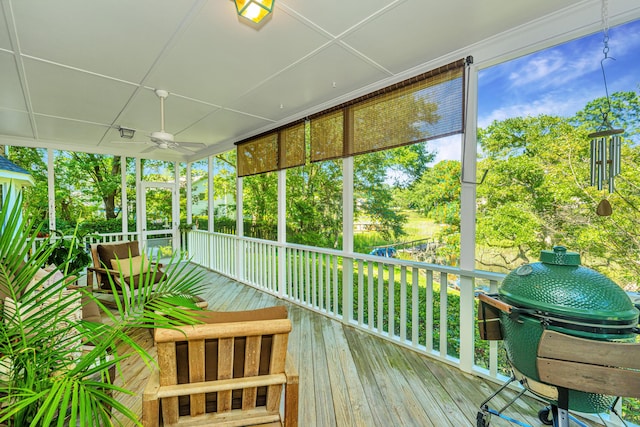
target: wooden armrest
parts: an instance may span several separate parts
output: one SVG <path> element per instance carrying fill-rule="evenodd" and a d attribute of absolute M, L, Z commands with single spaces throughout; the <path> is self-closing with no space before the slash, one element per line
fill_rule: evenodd
<path fill-rule="evenodd" d="M 119 275 L 118 271 L 113 269 L 109 269 L 98 267 L 87 267 L 88 271 L 102 274 L 106 274 L 108 273 L 112 275 Z"/>

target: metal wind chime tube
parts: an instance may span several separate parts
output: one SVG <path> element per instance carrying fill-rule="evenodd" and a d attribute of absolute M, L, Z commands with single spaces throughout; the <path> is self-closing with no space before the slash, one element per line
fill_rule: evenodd
<path fill-rule="evenodd" d="M 615 192 L 615 187 L 614 178 L 620 173 L 621 155 L 621 141 L 620 134 L 625 131 L 619 129 L 605 130 L 607 131 L 597 132 L 589 135 L 591 138 L 591 165 L 590 182 L 591 186 L 596 186 L 598 190 L 603 190 L 603 182 L 607 181 L 609 194 Z"/>

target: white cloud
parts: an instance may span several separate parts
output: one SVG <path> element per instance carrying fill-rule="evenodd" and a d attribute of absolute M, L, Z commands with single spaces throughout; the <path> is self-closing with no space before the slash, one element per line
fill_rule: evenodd
<path fill-rule="evenodd" d="M 601 60 L 604 58 L 602 32 L 571 42 L 560 45 L 483 70 L 480 74 L 479 85 L 479 109 L 478 126 L 484 128 L 496 120 L 500 121 L 510 117 L 531 116 L 546 114 L 566 117 L 571 116 L 584 107 L 591 100 L 605 96 L 605 91 L 601 69 Z M 629 24 L 612 28 L 609 33 L 609 55 L 617 61 L 604 61 L 609 94 L 619 91 L 640 90 L 640 63 L 637 53 L 640 49 L 640 20 Z"/>
<path fill-rule="evenodd" d="M 487 116 L 478 116 L 478 128 L 485 128 L 493 122 L 503 120 L 514 117 L 535 117 L 544 114 L 558 116 L 571 116 L 585 105 L 592 98 L 588 96 L 560 97 L 556 97 L 551 94 L 540 99 L 525 103 L 512 104 L 492 110 Z"/>
<path fill-rule="evenodd" d="M 436 151 L 436 155 L 434 161 L 429 165 L 433 165 L 445 160 L 461 160 L 461 151 L 462 135 L 453 135 L 428 142 L 427 148 L 431 151 Z"/>

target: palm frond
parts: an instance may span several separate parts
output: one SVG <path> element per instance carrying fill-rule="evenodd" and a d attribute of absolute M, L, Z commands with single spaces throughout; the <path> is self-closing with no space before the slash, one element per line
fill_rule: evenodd
<path fill-rule="evenodd" d="M 176 254 L 167 265 L 162 281 L 153 284 L 157 268 L 144 272 L 136 288 L 133 284 L 123 287 L 120 298 L 116 298 L 116 310 L 111 311 L 89 291 L 81 289 L 69 290 L 67 286 L 68 274 L 66 262 L 58 266 L 60 273 L 50 272 L 37 281 L 32 280 L 47 261 L 58 243 L 36 238 L 43 225 L 21 219 L 19 208 L 10 208 L 6 200 L 0 213 L 0 289 L 13 300 L 13 309 L 6 305 L 0 315 L 0 369 L 0 384 L 0 422 L 18 426 L 77 425 L 89 426 L 110 425 L 111 409 L 136 422 L 138 416 L 112 396 L 121 393 L 131 393 L 124 387 L 113 384 L 106 373 L 112 368 L 121 373 L 121 363 L 129 357 L 138 356 L 151 367 L 155 360 L 128 333 L 134 328 L 172 327 L 199 322 L 193 311 L 198 309 L 193 296 L 203 291 L 202 280 L 204 274 Z M 93 323 L 73 317 L 82 309 L 82 297 L 98 306 L 108 321 L 102 323 Z M 125 283 L 119 268 L 120 277 L 108 279 L 115 296 L 119 293 L 116 282 Z"/>

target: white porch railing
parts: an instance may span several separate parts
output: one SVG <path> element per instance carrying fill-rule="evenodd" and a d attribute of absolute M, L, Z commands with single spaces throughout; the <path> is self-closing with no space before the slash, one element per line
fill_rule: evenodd
<path fill-rule="evenodd" d="M 248 238 L 241 238 L 231 235 L 195 230 L 186 234 L 183 239 L 193 262 L 241 282 L 404 346 L 460 367 L 460 360 L 474 360 L 472 370 L 480 375 L 499 379 L 498 343 L 476 343 L 485 349 L 478 352 L 475 345 L 461 345 L 462 340 L 470 340 L 475 343 L 475 312 L 470 316 L 460 316 L 460 302 L 464 296 L 460 292 L 467 292 L 472 300 L 476 288 L 495 291 L 503 275 L 477 271 L 467 272 L 456 268 L 356 253 L 348 254 L 340 251 Z M 475 285 L 470 287 L 459 286 L 464 280 Z M 460 323 L 461 318 L 471 319 L 465 324 Z M 472 354 L 460 354 L 462 350 Z"/>
<path fill-rule="evenodd" d="M 88 235 L 84 239 L 84 244 L 88 245 L 96 243 L 107 243 L 121 241 L 128 241 L 139 240 L 139 234 L 136 232 L 128 232 L 126 233 L 118 232 L 116 233 L 104 233 L 100 234 L 96 233 Z M 33 246 L 32 250 L 35 250 L 46 238 L 38 238 L 33 241 Z M 74 237 L 71 235 L 64 235 L 63 239 L 70 240 Z M 50 239 L 55 240 L 61 238 L 55 235 L 54 234 Z"/>
<path fill-rule="evenodd" d="M 495 294 L 504 275 L 481 271 L 464 271 L 457 268 L 354 253 L 350 254 L 339 251 L 249 238 L 240 238 L 232 235 L 195 230 L 182 235 L 183 250 L 192 262 L 246 284 L 332 318 L 483 377 L 502 382 L 507 378 L 500 372 L 506 372 L 507 366 L 499 366 L 499 342 L 475 340 L 475 305 L 467 305 L 471 315 L 463 315 L 464 300 L 472 301 L 479 289 Z M 136 232 L 102 234 L 98 239 L 86 239 L 86 243 L 123 241 L 140 239 Z M 604 415 L 610 426 L 619 426 L 617 418 Z M 464 364 L 464 360 L 474 361 L 469 368 Z M 597 417 L 589 414 L 589 418 L 597 422 Z M 620 402 L 617 407 L 620 414 Z"/>
<path fill-rule="evenodd" d="M 251 286 L 398 344 L 499 383 L 504 382 L 509 374 L 505 361 L 498 358 L 501 342 L 476 339 L 476 306 L 473 302 L 476 294 L 479 290 L 495 293 L 505 275 L 482 271 L 465 271 L 457 268 L 389 258 L 255 239 L 205 231 L 194 230 L 182 235 L 182 241 L 192 262 Z M 623 425 L 617 417 L 606 414 L 582 414 L 599 425 L 604 419 L 610 427 Z M 620 400 L 615 408 L 621 413 Z"/>

